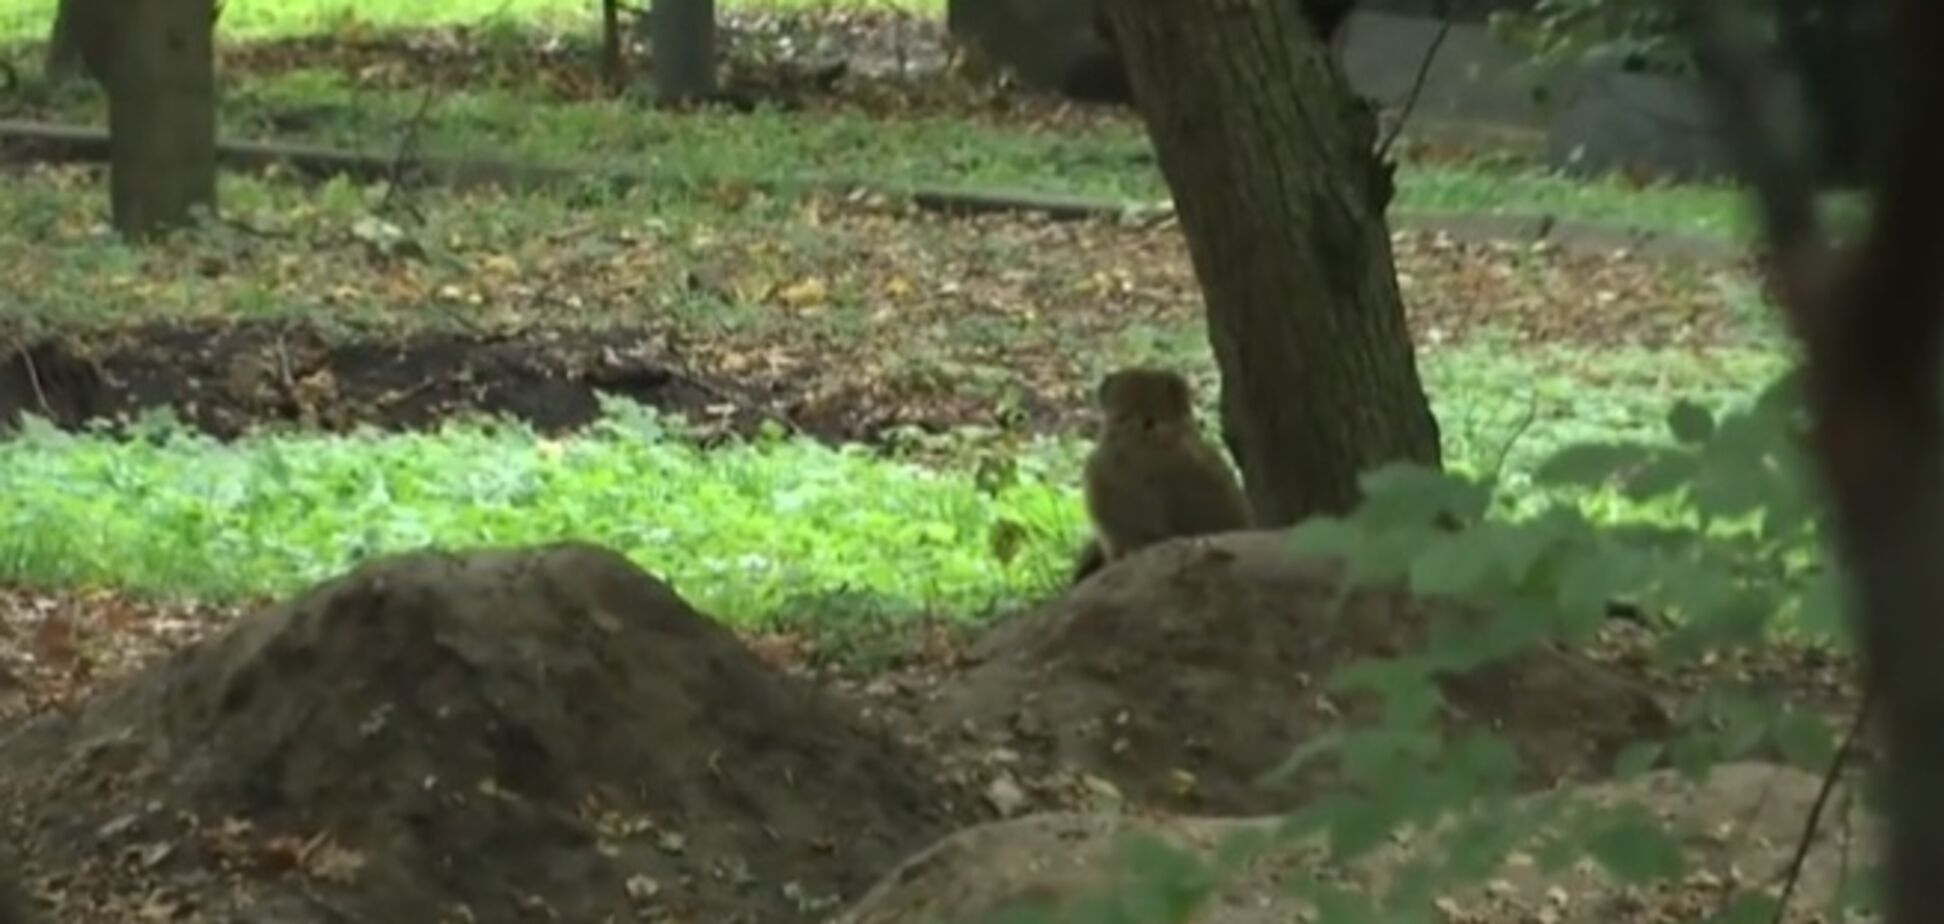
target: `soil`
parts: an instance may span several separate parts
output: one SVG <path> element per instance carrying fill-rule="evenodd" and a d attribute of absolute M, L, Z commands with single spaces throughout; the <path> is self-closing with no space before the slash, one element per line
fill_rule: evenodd
<path fill-rule="evenodd" d="M 925 847 L 989 818 L 1112 807 L 1128 814 L 1253 815 L 1299 804 L 1331 781 L 1320 772 L 1271 788 L 1255 779 L 1313 736 L 1370 713 L 1371 703 L 1319 689 L 1328 670 L 1361 656 L 1403 654 L 1422 640 L 1431 619 L 1464 615 L 1388 592 L 1359 591 L 1332 617 L 1333 569 L 1291 560 L 1277 537 L 1249 533 L 1159 545 L 1105 569 L 1069 593 L 971 639 L 943 629 L 910 646 L 902 664 L 839 676 L 784 638 L 738 639 L 613 553 L 584 545 L 400 556 L 372 561 L 287 603 L 241 617 L 95 596 L 0 595 L 11 657 L 3 665 L 31 714 L 0 742 L 0 829 L 19 849 L 29 890 L 57 921 L 291 922 L 604 920 L 823 921 L 840 909 Z M 1529 785 L 1604 776 L 1618 747 L 1667 734 L 1666 711 L 1724 678 L 1630 674 L 1617 658 L 1544 653 L 1514 657 L 1445 680 L 1451 728 L 1492 726 L 1527 760 Z M 1777 665 L 1784 700 L 1803 698 L 1833 711 L 1855 705 L 1843 664 Z M 973 899 L 1033 864 L 993 877 L 979 864 L 962 870 Z M 1764 672 L 1741 664 L 1733 678 L 1764 683 Z"/>
<path fill-rule="evenodd" d="M 1876 820 L 1858 809 L 1856 779 L 1837 786 L 1836 806 L 1801 858 L 1793 855 L 1802 842 L 1800 825 L 1818 799 L 1819 777 L 1793 768 L 1756 763 L 1724 764 L 1697 780 L 1670 770 L 1579 788 L 1580 799 L 1599 805 L 1629 804 L 1675 825 L 1686 875 L 1647 889 L 1632 887 L 1588 863 L 1549 869 L 1527 857 L 1511 859 L 1479 882 L 1437 897 L 1438 920 L 1461 924 L 1548 922 L 1559 924 L 1663 924 L 1670 921 L 1718 920 L 1737 894 L 1783 880 L 1793 863 L 1801 864 L 1788 914 L 1760 919 L 1802 924 L 1830 920 L 1829 905 L 1871 859 Z M 1141 835 L 1203 853 L 1233 839 L 1260 839 L 1273 828 L 1260 820 L 1052 813 L 982 825 L 955 834 L 902 864 L 835 924 L 923 924 L 944 920 L 986 920 L 1011 905 L 1083 907 L 1108 887 L 1125 895 L 1153 882 L 1132 879 L 1116 861 L 1121 837 Z M 1315 918 L 1314 908 L 1283 885 L 1310 875 L 1362 894 L 1394 886 L 1406 864 L 1445 852 L 1449 837 L 1397 837 L 1347 864 L 1330 862 L 1315 843 L 1277 844 L 1270 838 L 1220 882 L 1193 919 L 1200 924 L 1274 924 Z"/>
<path fill-rule="evenodd" d="M 396 921 L 679 920 L 790 922 L 822 919 L 914 850 L 983 813 L 929 763 L 802 682 L 774 673 L 732 636 L 616 554 L 578 544 L 528 550 L 409 555 L 374 561 L 164 661 L 70 713 L 48 713 L 0 748 L 0 792 L 39 893 L 60 898 L 54 920 Z"/>
<path fill-rule="evenodd" d="M 674 349 L 652 332 L 639 329 L 567 329 L 515 335 L 418 330 L 363 337 L 294 323 L 152 323 L 95 333 L 70 333 L 11 350 L 0 361 L 0 427 L 17 423 L 23 413 L 41 416 L 67 429 L 95 420 L 127 420 L 145 411 L 168 408 L 190 425 L 219 438 L 233 438 L 255 427 L 289 424 L 338 432 L 364 424 L 389 429 L 422 429 L 471 413 L 508 415 L 550 434 L 581 427 L 600 416 L 600 393 L 615 395 L 686 417 L 704 433 L 752 433 L 767 420 L 781 420 L 803 432 L 830 440 L 852 437 L 869 428 L 838 405 L 804 408 L 781 382 L 760 390 L 720 383 L 686 370 Z"/>
<path fill-rule="evenodd" d="M 1071 792 L 1074 778 L 1105 780 L 1133 804 L 1199 814 L 1253 815 L 1296 808 L 1331 782 L 1326 772 L 1307 772 L 1277 786 L 1257 782 L 1305 743 L 1350 718 L 1374 716 L 1374 703 L 1321 688 L 1333 669 L 1361 657 L 1396 657 L 1420 648 L 1435 619 L 1462 620 L 1468 617 L 1451 607 L 1420 603 L 1388 590 L 1354 591 L 1339 616 L 1330 610 L 1339 581 L 1335 568 L 1292 558 L 1281 535 L 1240 533 L 1201 541 L 1166 543 L 1104 570 L 1061 599 L 1001 624 L 971 647 L 966 669 L 953 676 L 875 683 L 888 708 L 910 714 L 910 726 L 970 740 L 976 753 L 1006 756 L 995 771 L 1023 777 L 1027 791 Z M 1622 747 L 1671 732 L 1668 703 L 1642 682 L 1585 657 L 1549 651 L 1515 656 L 1442 680 L 1453 728 L 1488 728 L 1507 738 L 1523 760 L 1531 786 L 1603 775 Z"/>

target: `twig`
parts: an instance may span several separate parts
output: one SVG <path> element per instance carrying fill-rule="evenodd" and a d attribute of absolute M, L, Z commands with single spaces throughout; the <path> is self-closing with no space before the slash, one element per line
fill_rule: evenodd
<path fill-rule="evenodd" d="M 1531 392 L 1525 415 L 1518 423 L 1499 449 L 1493 465 L 1490 470 L 1490 479 L 1495 482 L 1503 474 L 1505 466 L 1511 452 L 1516 445 L 1526 434 L 1535 423 L 1539 404 L 1537 390 Z"/>
<path fill-rule="evenodd" d="M 1410 90 L 1395 122 L 1377 149 L 1376 156 L 1380 162 L 1386 159 L 1393 145 L 1397 140 L 1416 105 L 1427 80 L 1430 67 L 1442 45 L 1452 30 L 1455 22 L 1447 12 L 1440 28 L 1429 45 L 1419 64 Z"/>
<path fill-rule="evenodd" d="M 31 350 L 23 344 L 18 349 L 30 387 L 43 414 L 51 419 L 54 413 L 44 388 Z"/>
<path fill-rule="evenodd" d="M 1822 816 L 1850 758 L 1853 754 L 1863 729 L 1867 726 L 1875 701 L 1874 686 L 1865 689 L 1862 701 L 1840 747 L 1825 769 L 1819 790 L 1806 819 L 1793 855 L 1784 874 L 1783 887 L 1772 920 L 1773 924 L 1781 924 L 1801 877 L 1809 853 L 1820 827 Z"/>
<path fill-rule="evenodd" d="M 380 213 L 388 212 L 400 188 L 406 166 L 415 159 L 422 131 L 435 98 L 436 85 L 428 86 L 421 99 L 419 107 L 407 123 L 389 170 L 390 176 L 385 195 L 377 208 Z"/>

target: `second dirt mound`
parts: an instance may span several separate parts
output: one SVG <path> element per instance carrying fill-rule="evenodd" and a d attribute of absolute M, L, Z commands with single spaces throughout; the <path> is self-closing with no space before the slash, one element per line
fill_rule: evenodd
<path fill-rule="evenodd" d="M 1393 591 L 1357 590 L 1337 614 L 1331 609 L 1340 584 L 1336 568 L 1296 559 L 1280 534 L 1244 533 L 1150 547 L 1081 584 L 1068 597 L 997 629 L 974 650 L 976 665 L 925 709 L 928 726 L 987 735 L 992 747 L 1100 775 L 1142 803 L 1193 812 L 1248 815 L 1288 810 L 1316 791 L 1323 778 L 1313 773 L 1276 788 L 1256 781 L 1307 741 L 1369 708 L 1322 689 L 1333 669 L 1358 658 L 1403 655 L 1423 645 L 1435 607 Z M 1589 662 L 1556 652 L 1532 652 L 1442 680 L 1455 721 L 1494 729 L 1511 740 L 1540 784 L 1605 764 L 1624 745 L 1666 731 L 1666 715 L 1651 694 Z"/>
<path fill-rule="evenodd" d="M 372 562 L 151 671 L 78 713 L 30 728 L 0 752 L 0 770 L 42 870 L 59 868 L 95 893 L 62 920 L 129 911 L 146 878 L 205 883 L 205 891 L 177 896 L 179 919 L 231 919 L 253 904 L 257 920 L 487 921 L 646 919 L 770 922 L 813 921 L 964 816 L 966 802 L 934 781 L 923 760 L 858 723 L 811 688 L 770 672 L 733 637 L 615 553 L 572 543 L 539 550 L 409 555 Z"/>

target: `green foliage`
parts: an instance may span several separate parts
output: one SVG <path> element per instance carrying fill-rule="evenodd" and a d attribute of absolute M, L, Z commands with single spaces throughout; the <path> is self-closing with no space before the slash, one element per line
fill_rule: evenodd
<path fill-rule="evenodd" d="M 977 613 L 1039 594 L 1059 580 L 1082 531 L 1082 515 L 1065 483 L 1033 465 L 996 490 L 981 490 L 973 473 L 931 470 L 803 441 L 768 439 L 704 452 L 654 414 L 616 409 L 588 437 L 556 443 L 504 422 L 451 425 L 432 435 L 268 436 L 224 446 L 161 422 L 130 441 L 64 435 L 43 425 L 0 445 L 0 580 L 69 585 L 113 585 L 137 591 L 222 598 L 286 592 L 341 571 L 363 557 L 430 545 L 521 544 L 573 538 L 610 545 L 662 576 L 700 608 L 742 624 L 809 619 L 839 630 L 844 619 L 930 611 Z M 1003 562 L 988 551 L 994 530 L 1013 533 L 1018 552 Z"/>
<path fill-rule="evenodd" d="M 1437 675 L 1546 644 L 1584 639 L 1601 625 L 1609 602 L 1624 599 L 1677 625 L 1663 643 L 1668 660 L 1763 643 L 1785 632 L 1841 644 L 1839 580 L 1820 554 L 1822 516 L 1811 496 L 1793 375 L 1784 375 L 1744 406 L 1719 414 L 1698 403 L 1677 401 L 1664 416 L 1664 436 L 1657 440 L 1616 440 L 1564 447 L 1538 468 L 1537 479 L 1553 492 L 1523 508 L 1494 499 L 1502 482 L 1391 465 L 1364 479 L 1365 503 L 1349 517 L 1315 519 L 1296 528 L 1291 541 L 1299 554 L 1340 558 L 1357 581 L 1405 581 L 1413 591 L 1469 603 L 1475 622 L 1437 625 L 1425 650 L 1342 665 L 1329 680 L 1331 689 L 1374 692 L 1384 707 L 1377 723 L 1320 735 L 1276 772 L 1334 762 L 1343 782 L 1288 819 L 1285 837 L 1324 836 L 1338 861 L 1356 858 L 1404 831 L 1437 830 L 1438 859 L 1414 859 L 1383 895 L 1352 895 L 1311 875 L 1290 884 L 1319 908 L 1319 919 L 1360 922 L 1407 920 L 1428 910 L 1427 898 L 1487 877 L 1514 848 L 1535 852 L 1546 869 L 1589 855 L 1623 882 L 1638 884 L 1678 877 L 1684 869 L 1679 834 L 1637 805 L 1601 806 L 1558 798 L 1514 802 L 1520 762 L 1508 744 L 1491 731 L 1443 729 Z M 1624 779 L 1665 763 L 1692 774 L 1768 746 L 1799 766 L 1821 769 L 1836 751 L 1832 730 L 1817 716 L 1781 707 L 1729 685 L 1691 702 L 1672 741 L 1640 742 L 1619 754 L 1614 771 Z M 1597 525 L 1586 516 L 1587 500 L 1615 493 L 1652 517 Z M 1756 920 L 1767 898 L 1753 894 L 1723 906 L 1722 921 Z"/>
<path fill-rule="evenodd" d="M 1421 697 L 1438 694 L 1429 674 L 1550 642 L 1582 639 L 1598 628 L 1610 601 L 1626 600 L 1679 626 L 1664 641 L 1664 654 L 1673 660 L 1727 648 L 1758 646 L 1778 633 L 1815 634 L 1819 642 L 1842 643 L 1832 571 L 1820 553 L 1821 521 L 1800 447 L 1801 423 L 1793 376 L 1783 376 L 1745 407 L 1719 416 L 1693 401 L 1676 402 L 1665 417 L 1665 440 L 1592 442 L 1563 448 L 1538 468 L 1536 480 L 1561 492 L 1517 520 L 1484 519 L 1478 495 L 1499 487 L 1489 480 L 1393 471 L 1366 480 L 1367 503 L 1349 518 L 1319 520 L 1299 527 L 1293 540 L 1303 553 L 1341 556 L 1353 574 L 1369 578 L 1406 576 L 1413 591 L 1463 600 L 1477 608 L 1482 626 L 1437 636 L 1427 654 L 1342 667 L 1336 678 L 1383 692 L 1390 720 L 1428 729 L 1437 709 Z M 1643 742 L 1619 756 L 1618 773 L 1636 775 L 1662 759 L 1695 774 L 1768 744 L 1799 765 L 1819 769 L 1834 755 L 1834 735 L 1823 720 L 1726 689 L 1699 699 L 1682 719 L 1687 732 L 1667 745 Z M 1654 820 L 1637 811 L 1582 815 L 1574 841 L 1622 879 L 1636 882 L 1678 875 L 1678 845 Z M 1603 493 L 1617 493 L 1639 508 L 1655 510 L 1654 520 L 1596 526 L 1586 518 L 1583 501 Z M 1304 756 L 1317 761 L 1332 751 L 1345 762 L 1397 738 L 1397 728 L 1342 733 Z M 1352 814 L 1332 823 L 1359 844 L 1370 841 L 1369 821 Z M 1456 805 L 1494 798 L 1494 786 L 1452 796 Z M 1384 779 L 1384 769 L 1360 764 L 1353 779 Z M 1407 814 L 1384 823 L 1429 822 L 1436 814 Z M 1456 515 L 1461 527 L 1438 529 L 1437 520 Z M 1418 683 L 1402 676 L 1413 670 L 1426 672 Z M 1413 789 L 1428 779 L 1413 772 Z"/>

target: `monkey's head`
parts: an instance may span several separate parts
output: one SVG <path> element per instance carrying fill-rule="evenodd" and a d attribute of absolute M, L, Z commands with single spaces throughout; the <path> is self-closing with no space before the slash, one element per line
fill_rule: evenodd
<path fill-rule="evenodd" d="M 1189 385 L 1182 376 L 1170 370 L 1138 367 L 1115 371 L 1104 378 L 1097 391 L 1097 401 L 1109 427 L 1154 430 L 1190 423 L 1192 417 L 1192 395 Z"/>

